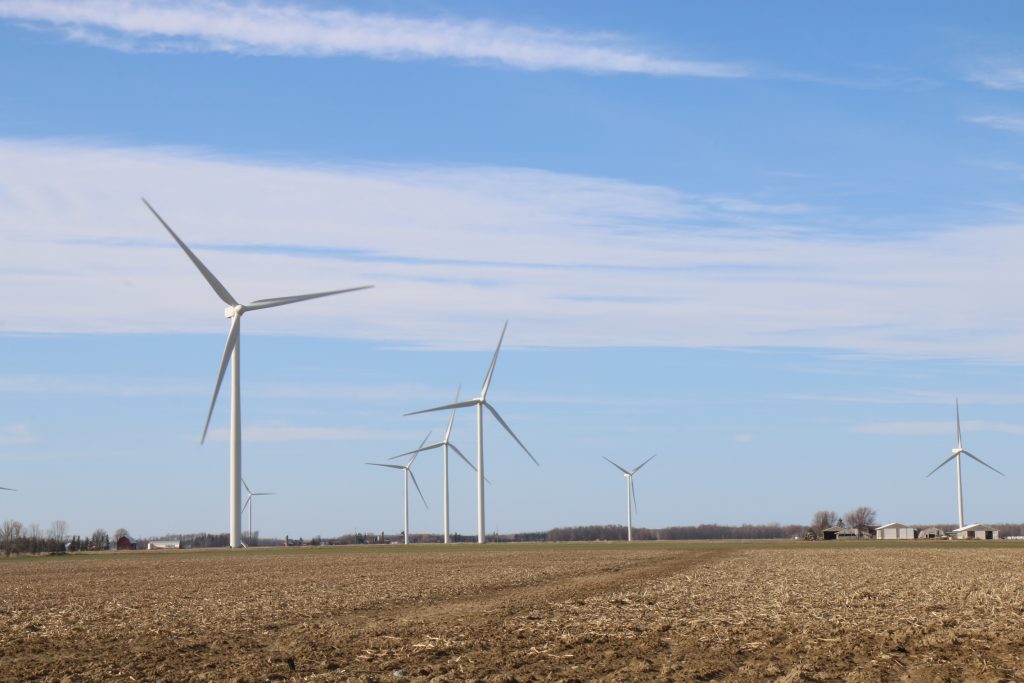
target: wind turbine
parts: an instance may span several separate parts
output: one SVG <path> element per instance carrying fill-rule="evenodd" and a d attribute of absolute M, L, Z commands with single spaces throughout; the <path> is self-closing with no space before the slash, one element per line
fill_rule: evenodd
<path fill-rule="evenodd" d="M 512 437 L 538 467 L 539 463 L 514 433 L 492 405 L 485 400 L 487 394 L 508 322 L 506 321 L 486 375 L 479 397 L 469 400 L 408 413 L 407 416 L 430 412 L 475 406 L 477 419 L 477 467 L 478 527 L 478 543 L 485 543 L 484 459 L 483 436 L 483 407 L 487 408 L 498 422 Z"/>
<path fill-rule="evenodd" d="M 961 455 L 965 455 L 971 458 L 1002 476 L 1005 476 L 1002 472 L 989 465 L 976 456 L 964 449 L 962 443 L 959 413 L 958 402 L 956 398 L 956 425 L 957 447 L 952 450 L 952 454 L 938 466 L 929 473 L 926 478 L 929 477 L 945 465 L 952 460 L 956 459 L 957 483 L 957 500 L 958 508 L 959 528 L 964 528 L 963 495 L 961 469 Z"/>
<path fill-rule="evenodd" d="M 615 467 L 621 471 L 626 479 L 627 485 L 627 541 L 632 542 L 632 514 L 636 507 L 635 491 L 633 481 L 633 475 L 638 471 L 657 455 L 653 455 L 632 470 L 627 470 L 606 457 L 602 456 L 606 460 Z"/>
<path fill-rule="evenodd" d="M 422 441 L 419 448 L 411 452 L 412 455 L 409 461 L 404 465 L 397 465 L 386 463 L 365 463 L 369 465 L 403 470 L 404 474 L 404 491 L 403 495 L 404 507 L 404 544 L 409 544 L 409 510 L 408 495 L 409 489 L 408 485 L 410 476 L 425 506 L 429 508 L 414 475 L 411 470 L 411 466 L 415 461 L 418 453 L 426 442 L 430 435 L 429 431 L 427 435 Z"/>
<path fill-rule="evenodd" d="M 230 547 L 237 548 L 241 546 L 241 419 L 240 396 L 240 322 L 243 314 L 248 311 L 275 307 L 327 296 L 370 288 L 372 285 L 315 293 L 256 300 L 248 304 L 239 304 L 236 300 L 179 237 L 149 203 L 143 198 L 145 204 L 181 248 L 221 299 L 228 307 L 225 311 L 225 317 L 232 320 L 201 439 L 204 444 L 213 411 L 229 360 L 232 366 L 231 385 L 231 404 L 229 462 L 229 513 Z"/>
<path fill-rule="evenodd" d="M 253 498 L 256 496 L 276 495 L 274 492 L 253 492 L 242 477 L 242 483 L 245 489 L 248 494 L 245 502 L 242 508 L 243 513 L 248 506 L 249 512 L 249 543 L 251 544 L 253 540 L 252 526 L 253 506 Z"/>
<path fill-rule="evenodd" d="M 412 451 L 393 456 L 392 460 L 397 458 L 439 448 L 443 448 L 443 487 L 444 521 L 443 543 L 448 544 L 450 539 L 449 526 L 450 522 L 449 505 L 448 449 L 451 448 L 468 465 L 476 472 L 476 468 L 456 446 L 449 441 L 456 413 L 456 409 L 452 409 L 449 421 L 442 441 L 424 446 Z M 459 401 L 460 386 L 457 390 L 455 401 Z"/>

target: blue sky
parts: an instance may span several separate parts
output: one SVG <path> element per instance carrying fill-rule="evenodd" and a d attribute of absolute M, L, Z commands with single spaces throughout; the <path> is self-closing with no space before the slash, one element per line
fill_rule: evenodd
<path fill-rule="evenodd" d="M 490 397 L 541 462 L 538 469 L 488 422 L 489 528 L 508 531 L 623 521 L 623 481 L 601 455 L 631 466 L 659 454 L 637 478 L 638 525 L 807 521 L 816 509 L 873 505 L 883 520 L 955 522 L 953 469 L 923 478 L 954 446 L 953 399 L 960 396 L 966 446 L 1008 476 L 965 463 L 967 521 L 1017 521 L 1024 408 L 1022 325 L 1024 62 L 1017 31 L 1023 10 L 1013 3 L 989 3 L 983 13 L 951 3 L 858 4 L 647 3 L 641 11 L 621 3 L 273 3 L 0 1 L 0 350 L 0 485 L 19 489 L 0 498 L 0 517 L 44 524 L 61 517 L 78 533 L 124 525 L 138 535 L 227 528 L 227 393 L 222 396 L 206 446 L 197 444 L 227 329 L 219 300 L 138 199 L 145 195 L 240 301 L 371 283 L 376 289 L 247 315 L 243 338 L 244 475 L 254 487 L 278 493 L 259 502 L 255 524 L 267 536 L 400 528 L 400 476 L 362 465 L 410 449 L 445 417 L 401 415 L 477 391 L 504 320 L 511 320 Z M 413 531 L 441 531 L 440 464 L 432 453 L 415 466 L 431 509 L 413 506 Z M 453 466 L 453 529 L 471 534 L 475 522 L 472 472 Z M 473 452 L 472 415 L 456 421 L 455 442 Z"/>

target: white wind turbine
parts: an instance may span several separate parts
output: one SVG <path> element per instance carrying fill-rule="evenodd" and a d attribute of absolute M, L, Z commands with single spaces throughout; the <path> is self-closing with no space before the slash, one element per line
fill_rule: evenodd
<path fill-rule="evenodd" d="M 429 507 L 416 480 L 414 475 L 411 470 L 411 466 L 415 461 L 419 451 L 426 442 L 430 435 L 429 431 L 427 435 L 422 441 L 419 449 L 413 451 L 410 460 L 404 465 L 395 465 L 387 463 L 365 463 L 369 465 L 394 469 L 403 470 L 404 488 L 403 498 L 404 522 L 404 544 L 409 544 L 409 508 L 408 495 L 409 489 L 408 484 L 411 477 L 425 507 Z"/>
<path fill-rule="evenodd" d="M 242 483 L 248 495 L 242 509 L 243 514 L 248 507 L 249 513 L 249 532 L 248 537 L 250 545 L 253 541 L 252 519 L 253 515 L 253 498 L 257 496 L 262 496 L 275 495 L 275 492 L 253 492 L 242 477 Z"/>
<path fill-rule="evenodd" d="M 485 400 L 487 394 L 508 322 L 506 321 L 486 375 L 479 397 L 469 400 L 413 412 L 405 415 L 414 415 L 430 412 L 475 406 L 477 419 L 477 467 L 478 527 L 478 543 L 485 543 L 484 465 L 483 452 L 483 408 L 487 408 L 498 422 L 512 437 L 538 467 L 539 463 L 501 417 L 492 405 Z"/>
<path fill-rule="evenodd" d="M 147 201 L 142 200 L 186 254 L 216 293 L 228 307 L 225 311 L 225 317 L 230 318 L 231 323 L 217 379 L 200 443 L 205 442 L 210 421 L 229 359 L 232 366 L 231 385 L 229 485 L 229 513 L 230 547 L 237 548 L 241 546 L 241 423 L 240 396 L 240 323 L 242 315 L 248 311 L 275 307 L 327 296 L 370 288 L 372 285 L 308 294 L 256 300 L 248 304 L 239 304 L 235 299 L 171 228 Z"/>
<path fill-rule="evenodd" d="M 653 459 L 657 455 L 653 455 L 632 470 L 627 470 L 606 457 L 602 456 L 607 461 L 622 472 L 626 480 L 627 486 L 627 541 L 632 542 L 632 514 L 636 507 L 636 503 L 633 479 L 634 474 Z"/>
<path fill-rule="evenodd" d="M 468 465 L 476 472 L 476 468 L 456 446 L 450 442 L 450 438 L 457 410 L 453 409 L 442 441 L 424 446 L 414 450 L 394 456 L 390 459 L 396 459 L 401 457 L 439 448 L 443 448 L 443 488 L 444 522 L 443 540 L 445 544 L 449 543 L 450 537 L 449 528 L 450 524 L 449 503 L 448 448 L 451 448 Z M 461 387 L 460 386 L 454 400 L 458 402 Z"/>
<path fill-rule="evenodd" d="M 961 455 L 965 455 L 971 458 L 1002 476 L 1005 476 L 1002 472 L 989 465 L 976 456 L 964 449 L 962 443 L 958 403 L 958 399 L 956 399 L 956 423 L 957 447 L 952 450 L 952 454 L 938 466 L 929 473 L 926 478 L 929 477 L 945 465 L 952 460 L 956 459 L 957 485 L 957 497 L 959 528 L 964 527 L 963 497 L 961 470 Z"/>

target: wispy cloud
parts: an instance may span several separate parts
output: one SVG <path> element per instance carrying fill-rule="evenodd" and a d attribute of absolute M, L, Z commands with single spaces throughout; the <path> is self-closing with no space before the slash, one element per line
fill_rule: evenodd
<path fill-rule="evenodd" d="M 148 333 L 225 331 L 220 301 L 137 198 L 146 195 L 238 299 L 244 300 L 369 283 L 378 288 L 247 317 L 247 334 L 300 334 L 369 339 L 414 346 L 451 349 L 486 348 L 504 318 L 514 319 L 514 345 L 557 347 L 789 347 L 824 348 L 891 357 L 950 357 L 1020 362 L 1024 324 L 1014 292 L 1024 288 L 1024 233 L 1019 220 L 926 231 L 913 224 L 891 234 L 849 237 L 835 230 L 836 215 L 808 205 L 740 197 L 736 201 L 609 179 L 494 167 L 351 166 L 311 168 L 223 158 L 188 150 L 132 149 L 0 140 L 0 230 L 6 242 L 0 253 L 0 328 L 12 332 Z"/>
<path fill-rule="evenodd" d="M 1007 131 L 1020 134 L 1024 134 L 1024 117 L 991 115 L 970 117 L 968 120 L 973 123 L 987 126 L 995 129 Z"/>
<path fill-rule="evenodd" d="M 968 80 L 979 83 L 989 88 L 1000 90 L 1017 90 L 1024 89 L 1024 67 L 1004 64 L 992 64 L 973 70 L 968 76 Z"/>
<path fill-rule="evenodd" d="M 947 421 L 899 421 L 866 423 L 855 427 L 854 431 L 860 433 L 882 435 L 904 435 L 908 436 L 927 435 L 949 435 L 952 439 L 954 432 L 954 425 L 953 420 Z M 1016 435 L 1024 435 L 1024 426 L 1018 424 L 987 421 L 963 421 L 962 426 L 963 430 L 974 433 L 1000 433 Z"/>
<path fill-rule="evenodd" d="M 171 3 L 142 0 L 127 3 L 121 0 L 0 0 L 0 16 L 62 29 L 69 39 L 122 50 L 203 51 L 243 54 L 317 57 L 356 55 L 386 60 L 446 59 L 499 64 L 527 70 L 565 69 L 589 72 L 732 78 L 748 75 L 741 65 L 659 56 L 611 34 L 581 34 L 480 20 L 411 18 L 385 14 L 365 14 L 345 9 L 326 10 L 299 4 L 187 0 Z"/>
<path fill-rule="evenodd" d="M 396 433 L 357 428 L 343 428 L 287 425 L 281 424 L 254 424 L 244 426 L 243 436 L 246 441 L 264 443 L 310 441 L 351 441 L 384 440 L 395 438 Z M 212 429 L 210 433 L 210 441 L 228 441 L 228 429 Z"/>
<path fill-rule="evenodd" d="M 22 445 L 35 442 L 36 439 L 29 425 L 23 424 L 8 424 L 4 425 L 0 425 L 0 445 Z"/>

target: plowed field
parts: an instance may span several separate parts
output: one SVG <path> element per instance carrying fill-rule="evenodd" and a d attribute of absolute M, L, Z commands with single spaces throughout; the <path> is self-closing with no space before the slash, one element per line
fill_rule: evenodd
<path fill-rule="evenodd" d="M 1016 544 L 796 544 L 635 544 L 541 545 L 435 548 L 256 550 L 228 552 L 168 551 L 0 561 L 0 681 L 206 680 L 210 681 L 323 680 L 723 680 L 852 681 L 1024 680 L 1024 547 Z"/>

